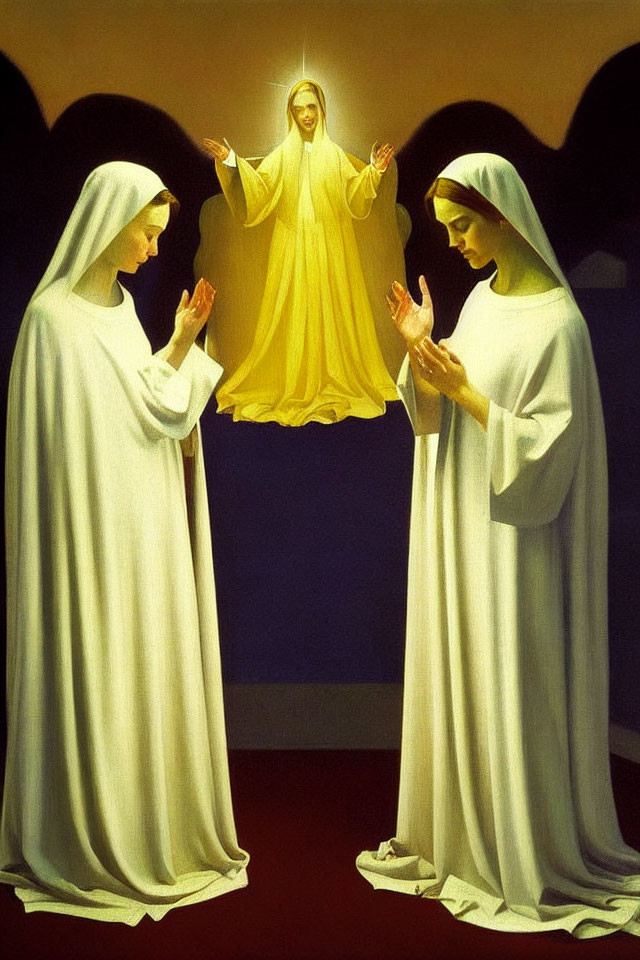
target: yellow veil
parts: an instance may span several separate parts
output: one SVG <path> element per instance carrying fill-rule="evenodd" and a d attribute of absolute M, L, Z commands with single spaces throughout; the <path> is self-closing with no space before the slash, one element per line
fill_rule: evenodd
<path fill-rule="evenodd" d="M 200 214 L 200 243 L 194 262 L 194 276 L 207 278 L 218 292 L 207 332 L 207 350 L 225 369 L 224 382 L 237 368 L 251 348 L 264 289 L 276 207 L 280 204 L 277 216 L 282 216 L 282 186 L 256 216 L 252 216 L 252 198 L 246 196 L 232 170 L 217 161 L 216 168 L 223 192 L 206 200 Z M 371 213 L 366 219 L 353 221 L 360 260 L 382 354 L 391 376 L 395 379 L 404 355 L 404 343 L 390 321 L 384 296 L 394 278 L 406 283 L 403 248 L 399 224 L 406 224 L 407 212 L 396 204 L 397 168 L 393 160 L 382 180 Z M 263 170 L 271 163 L 286 165 L 286 189 L 297 195 L 297 179 L 294 173 L 299 170 L 304 142 L 292 111 L 293 98 L 304 88 L 312 89 L 321 107 L 314 136 L 310 177 L 313 185 L 314 171 L 326 181 L 326 168 L 339 163 L 339 147 L 329 138 L 326 127 L 326 99 L 318 82 L 304 78 L 290 89 L 287 101 L 288 133 L 283 142 L 268 156 L 247 161 L 238 158 L 238 163 L 248 163 Z M 366 163 L 348 153 L 348 158 L 358 172 Z"/>

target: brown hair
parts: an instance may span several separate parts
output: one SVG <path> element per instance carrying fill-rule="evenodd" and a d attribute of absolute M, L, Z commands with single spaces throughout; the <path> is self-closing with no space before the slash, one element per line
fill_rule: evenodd
<path fill-rule="evenodd" d="M 434 218 L 433 200 L 436 196 L 466 207 L 480 214 L 490 221 L 499 222 L 506 219 L 502 213 L 478 191 L 472 187 L 467 187 L 447 178 L 436 178 L 431 185 L 425 195 L 425 205 L 430 216 Z"/>
<path fill-rule="evenodd" d="M 158 206 L 166 204 L 170 204 L 170 215 L 177 213 L 180 207 L 180 204 L 176 197 L 167 189 L 162 189 L 150 202 L 151 205 Z"/>

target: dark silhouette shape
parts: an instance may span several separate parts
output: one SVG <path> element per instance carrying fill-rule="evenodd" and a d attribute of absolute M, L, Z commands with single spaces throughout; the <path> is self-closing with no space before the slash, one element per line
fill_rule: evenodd
<path fill-rule="evenodd" d="M 228 680 L 248 682 L 399 680 L 404 628 L 404 589 L 411 439 L 402 410 L 395 403 L 380 420 L 286 432 L 273 425 L 231 424 L 208 409 L 205 424 L 223 653 Z M 517 118 L 494 104 L 474 101 L 452 104 L 427 118 L 399 153 L 399 200 L 410 212 L 414 227 L 407 249 L 407 273 L 416 296 L 418 273 L 425 272 L 434 291 L 439 337 L 449 333 L 465 296 L 478 277 L 445 244 L 438 225 L 428 220 L 422 201 L 427 188 L 444 164 L 461 153 L 484 149 L 506 155 L 522 173 L 565 271 L 599 248 L 627 262 L 628 288 L 615 291 L 577 291 L 591 329 L 600 376 L 609 438 L 612 504 L 612 657 L 617 715 L 638 723 L 637 690 L 640 662 L 635 637 L 640 626 L 640 600 L 627 584 L 640 571 L 639 461 L 634 456 L 640 408 L 635 372 L 638 367 L 637 315 L 640 298 L 638 223 L 640 212 L 640 120 L 634 100 L 640 70 L 640 43 L 613 56 L 590 81 L 577 108 L 563 146 L 557 151 L 541 143 Z M 3 396 L 13 345 L 24 306 L 47 263 L 62 226 L 89 170 L 108 159 L 128 159 L 153 167 L 181 201 L 181 212 L 163 236 L 161 261 L 148 265 L 130 284 L 154 348 L 167 340 L 180 290 L 193 285 L 192 260 L 198 245 L 198 218 L 202 201 L 219 190 L 212 163 L 167 113 L 128 97 L 95 94 L 70 105 L 48 133 L 36 99 L 20 71 L 0 54 L 0 109 L 6 145 L 0 163 L 5 187 L 0 198 L 3 227 L 10 231 L 2 268 L 3 321 L 0 348 Z"/>
<path fill-rule="evenodd" d="M 621 51 L 604 64 L 588 84 L 573 117 L 560 153 L 560 174 L 561 194 L 566 204 L 558 209 L 557 229 L 562 241 L 566 237 L 578 247 L 579 253 L 595 249 L 605 250 L 627 261 L 628 273 L 627 284 L 636 290 L 640 289 L 640 137 L 640 118 L 637 107 L 637 93 L 640 74 L 640 42 Z M 575 236 L 574 218 L 580 223 L 580 236 Z"/>
<path fill-rule="evenodd" d="M 466 266 L 444 252 L 437 225 L 430 223 L 424 210 L 423 197 L 434 177 L 451 159 L 466 152 L 485 151 L 499 153 L 513 162 L 528 186 L 564 270 L 568 272 L 588 254 L 601 249 L 627 262 L 627 289 L 640 291 L 640 118 L 635 100 L 640 72 L 640 44 L 635 44 L 608 60 L 588 84 L 572 118 L 563 146 L 558 151 L 546 146 L 506 110 L 487 102 L 473 101 L 449 105 L 427 119 L 398 154 L 399 200 L 408 208 L 414 228 L 406 250 L 408 276 L 412 279 L 424 270 L 432 273 L 436 303 L 441 302 L 445 315 L 441 320 L 444 332 L 448 332 L 459 304 L 473 284 Z M 439 287 L 455 288 L 455 301 L 449 300 Z"/>
<path fill-rule="evenodd" d="M 238 681 L 307 682 L 392 681 L 400 677 L 404 628 L 404 579 L 406 567 L 411 435 L 399 403 L 386 417 L 357 426 L 334 424 L 331 429 L 288 431 L 273 425 L 234 424 L 207 409 L 203 423 L 210 494 L 223 660 L 228 679 Z M 166 113 L 127 97 L 94 94 L 71 105 L 56 122 L 45 146 L 50 170 L 45 208 L 50 227 L 30 294 L 49 258 L 88 171 L 108 159 L 127 159 L 153 168 L 180 200 L 182 208 L 161 239 L 161 257 L 126 281 L 134 294 L 143 325 L 155 347 L 167 341 L 181 288 L 193 286 L 192 261 L 198 245 L 198 221 L 201 203 L 218 190 L 213 164 Z M 380 503 L 391 490 L 398 491 L 394 510 L 380 516 Z M 381 465 L 379 450 L 386 450 Z"/>
<path fill-rule="evenodd" d="M 630 579 L 636 582 L 640 568 L 640 514 L 637 491 L 640 487 L 640 461 L 630 453 L 636 448 L 640 403 L 636 374 L 640 361 L 638 326 L 640 295 L 640 123 L 635 100 L 640 72 L 640 43 L 613 56 L 591 79 L 575 111 L 564 144 L 557 151 L 544 145 L 508 112 L 489 103 L 471 101 L 448 106 L 428 118 L 397 156 L 400 176 L 399 200 L 408 208 L 414 228 L 406 251 L 408 279 L 417 297 L 417 276 L 424 271 L 431 285 L 436 311 L 436 337 L 449 335 L 465 297 L 479 277 L 455 252 L 448 250 L 440 227 L 425 214 L 423 197 L 431 182 L 449 161 L 464 152 L 487 151 L 502 154 L 514 163 L 528 186 L 563 269 L 568 272 L 588 255 L 601 250 L 625 261 L 627 282 L 625 289 L 578 289 L 575 294 L 588 322 L 600 378 L 609 447 L 611 535 L 610 562 L 610 612 L 613 704 L 616 717 L 638 725 L 637 679 L 640 674 L 640 654 L 633 640 L 640 628 L 640 599 L 635 589 L 629 589 Z"/>
<path fill-rule="evenodd" d="M 513 162 L 529 186 L 535 204 L 543 216 L 548 206 L 548 198 L 553 190 L 553 178 L 549 175 L 554 151 L 545 146 L 519 121 L 501 107 L 481 101 L 468 101 L 447 106 L 427 119 L 398 154 L 399 182 L 398 200 L 408 209 L 414 226 L 405 252 L 408 278 L 413 285 L 421 271 L 425 273 L 432 289 L 438 327 L 435 335 L 444 337 L 450 333 L 464 299 L 478 278 L 460 258 L 452 255 L 443 239 L 442 227 L 428 217 L 424 204 L 424 195 L 433 180 L 448 162 L 463 154 L 482 151 L 501 154 Z"/>
<path fill-rule="evenodd" d="M 136 276 L 125 280 L 134 294 L 145 329 L 155 348 L 167 341 L 172 328 L 174 312 L 182 287 L 193 287 L 193 257 L 199 241 L 198 220 L 201 204 L 218 188 L 212 162 L 201 152 L 173 119 L 163 111 L 131 98 L 113 95 L 94 94 L 76 101 L 58 119 L 51 130 L 50 147 L 52 167 L 59 172 L 53 206 L 53 214 L 59 233 L 88 173 L 98 165 L 109 160 L 120 159 L 140 163 L 153 169 L 180 200 L 181 210 L 161 239 L 161 266 L 156 262 L 150 264 Z"/>
<path fill-rule="evenodd" d="M 0 54 L 0 128 L 3 132 L 3 147 L 0 153 L 0 223 L 2 255 L 0 259 L 0 292 L 2 307 L 2 320 L 0 327 L 0 476 L 4 477 L 6 400 L 11 359 L 22 313 L 41 272 L 35 237 L 46 237 L 48 225 L 45 217 L 46 169 L 48 129 L 37 100 L 23 75 L 9 59 Z M 5 579 L 3 573 L 0 577 L 0 614 L 3 624 L 0 630 L 0 656 L 4 662 L 4 635 Z M 0 536 L 0 569 L 4 570 L 4 536 Z M 0 698 L 4 706 L 4 670 L 0 670 Z"/>
<path fill-rule="evenodd" d="M 39 277 L 46 252 L 39 254 L 40 239 L 47 236 L 48 225 L 46 217 L 47 208 L 49 131 L 36 98 L 21 72 L 8 58 L 0 54 L 0 127 L 3 132 L 3 148 L 0 152 L 0 182 L 2 186 L 0 201 L 2 241 L 2 257 L 0 261 L 0 281 L 5 312 L 0 327 L 0 348 L 3 362 L 12 348 L 22 311 Z M 38 237 L 38 244 L 34 244 L 34 234 Z"/>

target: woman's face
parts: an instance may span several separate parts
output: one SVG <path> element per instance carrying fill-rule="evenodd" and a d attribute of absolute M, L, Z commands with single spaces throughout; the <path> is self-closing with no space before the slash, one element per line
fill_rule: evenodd
<path fill-rule="evenodd" d="M 480 269 L 499 257 L 507 240 L 507 233 L 498 222 L 490 220 L 479 213 L 447 199 L 435 196 L 433 202 L 436 219 L 445 226 L 449 239 L 449 246 L 457 249 L 468 262 L 472 269 Z"/>
<path fill-rule="evenodd" d="M 114 269 L 128 273 L 136 273 L 140 265 L 150 257 L 157 256 L 158 250 L 158 237 L 165 229 L 169 220 L 170 208 L 169 204 L 154 205 L 150 204 L 141 210 L 133 220 L 125 226 L 104 251 L 103 257 Z"/>
<path fill-rule="evenodd" d="M 316 128 L 318 122 L 320 107 L 316 96 L 312 91 L 303 89 L 296 94 L 292 102 L 291 108 L 293 116 L 302 134 L 305 139 L 311 139 Z"/>

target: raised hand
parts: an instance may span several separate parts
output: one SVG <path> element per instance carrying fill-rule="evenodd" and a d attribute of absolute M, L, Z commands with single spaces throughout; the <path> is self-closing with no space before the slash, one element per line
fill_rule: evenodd
<path fill-rule="evenodd" d="M 183 291 L 175 316 L 174 330 L 169 342 L 160 353 L 167 362 L 178 370 L 209 316 L 215 296 L 215 290 L 207 281 L 201 278 L 197 283 L 191 298 L 187 290 Z"/>
<path fill-rule="evenodd" d="M 222 161 L 226 160 L 230 152 L 230 146 L 226 143 L 221 143 L 212 139 L 204 138 L 202 142 L 205 150 L 209 155 L 215 159 Z"/>
<path fill-rule="evenodd" d="M 197 283 L 191 298 L 187 290 L 183 291 L 175 316 L 174 337 L 178 340 L 187 342 L 191 345 L 207 320 L 212 308 L 215 296 L 215 290 L 207 280 L 200 278 Z"/>
<path fill-rule="evenodd" d="M 372 147 L 371 156 L 372 165 L 380 172 L 385 172 L 395 153 L 395 149 L 390 143 L 381 144 L 376 141 Z"/>
<path fill-rule="evenodd" d="M 391 287 L 391 295 L 386 295 L 386 302 L 396 327 L 410 347 L 418 341 L 431 336 L 434 321 L 432 299 L 424 275 L 420 275 L 419 282 L 422 298 L 420 306 L 415 303 L 407 290 L 399 282 L 394 281 Z"/>

